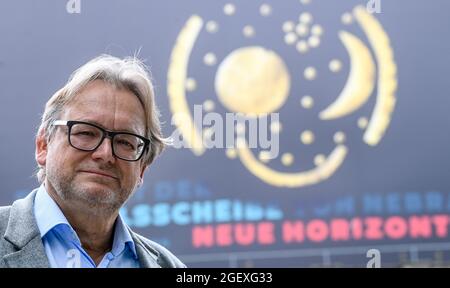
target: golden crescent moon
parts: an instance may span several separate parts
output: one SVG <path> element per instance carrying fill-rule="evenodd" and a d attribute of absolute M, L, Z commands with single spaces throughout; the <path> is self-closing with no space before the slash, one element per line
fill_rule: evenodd
<path fill-rule="evenodd" d="M 379 21 L 361 6 L 356 6 L 353 12 L 358 22 L 367 36 L 370 43 L 373 48 L 378 67 L 378 90 L 375 107 L 373 112 L 367 129 L 363 137 L 364 141 L 368 144 L 373 146 L 377 145 L 383 136 L 391 120 L 391 116 L 395 107 L 396 101 L 395 93 L 397 88 L 397 67 L 394 60 L 393 51 L 390 45 L 390 40 Z"/>
<path fill-rule="evenodd" d="M 200 156 L 205 152 L 205 147 L 193 120 L 186 98 L 185 88 L 185 84 L 187 76 L 188 64 L 192 49 L 203 26 L 203 21 L 201 17 L 193 14 L 188 20 L 180 32 L 177 38 L 171 54 L 168 72 L 168 95 L 171 112 L 174 117 L 178 117 L 178 120 L 182 119 L 182 121 L 176 121 L 175 124 L 189 146 L 193 151 L 195 155 Z"/>
<path fill-rule="evenodd" d="M 373 91 L 375 84 L 375 64 L 369 50 L 362 41 L 352 34 L 344 31 L 340 31 L 339 37 L 350 57 L 350 73 L 347 82 L 338 98 L 318 115 L 321 120 L 329 120 L 339 118 L 347 115 L 359 109 L 362 105 L 366 103 Z"/>
<path fill-rule="evenodd" d="M 345 159 L 348 148 L 344 145 L 337 145 L 334 149 L 322 164 L 313 169 L 307 171 L 295 173 L 286 173 L 274 170 L 266 166 L 255 158 L 244 139 L 242 139 L 241 144 L 238 146 L 237 150 L 239 158 L 245 167 L 253 174 L 268 184 L 279 187 L 289 187 L 287 188 L 301 187 L 316 184 L 328 178 L 338 169 Z"/>

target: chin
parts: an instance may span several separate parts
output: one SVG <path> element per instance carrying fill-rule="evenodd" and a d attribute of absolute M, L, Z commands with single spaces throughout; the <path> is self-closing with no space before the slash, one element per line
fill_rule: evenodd
<path fill-rule="evenodd" d="M 116 194 L 119 191 L 115 191 L 107 185 L 99 183 L 88 183 L 79 186 L 78 191 L 79 197 L 89 201 L 95 201 L 99 203 L 108 203 L 113 202 L 116 198 Z"/>

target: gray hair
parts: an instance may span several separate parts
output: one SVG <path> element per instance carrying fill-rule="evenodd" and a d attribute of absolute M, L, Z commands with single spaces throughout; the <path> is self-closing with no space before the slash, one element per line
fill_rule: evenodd
<path fill-rule="evenodd" d="M 143 162 L 146 165 L 151 164 L 156 157 L 162 152 L 166 145 L 170 145 L 170 141 L 162 136 L 159 118 L 160 115 L 155 103 L 154 90 L 149 71 L 143 62 L 135 57 L 129 57 L 122 59 L 109 55 L 104 54 L 93 59 L 73 72 L 67 83 L 50 98 L 46 104 L 45 108 L 37 134 L 37 137 L 44 136 L 48 142 L 54 134 L 55 128 L 52 123 L 60 117 L 61 113 L 68 103 L 75 98 L 78 93 L 87 85 L 96 80 L 102 80 L 118 89 L 125 89 L 131 92 L 137 96 L 144 109 L 146 127 L 144 136 L 151 140 L 149 152 L 144 155 Z M 45 179 L 45 169 L 39 166 L 36 174 L 39 182 L 42 183 Z"/>

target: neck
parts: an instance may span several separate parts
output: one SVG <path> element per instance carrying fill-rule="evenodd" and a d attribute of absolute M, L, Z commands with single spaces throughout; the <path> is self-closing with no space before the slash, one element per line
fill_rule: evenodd
<path fill-rule="evenodd" d="M 62 199 L 58 195 L 51 185 L 45 185 L 49 195 L 58 205 L 79 238 L 82 246 L 89 255 L 94 261 L 98 265 L 106 253 L 112 249 L 113 239 L 114 225 L 118 215 L 118 211 L 111 211 L 99 214 L 97 210 L 95 213 L 89 213 L 90 209 L 87 209 L 80 204 L 76 203 L 67 203 Z"/>

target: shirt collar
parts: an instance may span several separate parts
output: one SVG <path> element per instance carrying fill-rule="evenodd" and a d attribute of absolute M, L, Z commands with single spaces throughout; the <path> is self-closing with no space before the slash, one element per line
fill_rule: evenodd
<path fill-rule="evenodd" d="M 57 226 L 61 224 L 64 226 L 69 226 L 73 230 L 71 226 L 59 207 L 56 203 L 50 196 L 47 192 L 43 183 L 38 190 L 35 198 L 34 209 L 37 225 L 39 229 L 41 237 L 42 239 L 50 231 Z"/>
<path fill-rule="evenodd" d="M 43 183 L 39 188 L 35 197 L 34 210 L 36 221 L 42 239 L 50 231 L 61 226 L 69 228 L 75 238 L 79 242 L 78 237 L 72 227 L 55 201 L 51 198 Z M 112 253 L 116 256 L 123 252 L 123 251 L 127 246 L 136 260 L 138 258 L 134 242 L 126 225 L 119 214 L 116 220 L 113 244 L 111 253 Z"/>
<path fill-rule="evenodd" d="M 123 221 L 123 220 L 119 214 L 116 220 L 115 227 L 114 238 L 112 250 L 113 255 L 116 256 L 122 252 L 124 249 L 126 245 L 132 253 L 135 259 L 137 259 L 138 258 L 134 242 L 127 226 Z"/>

